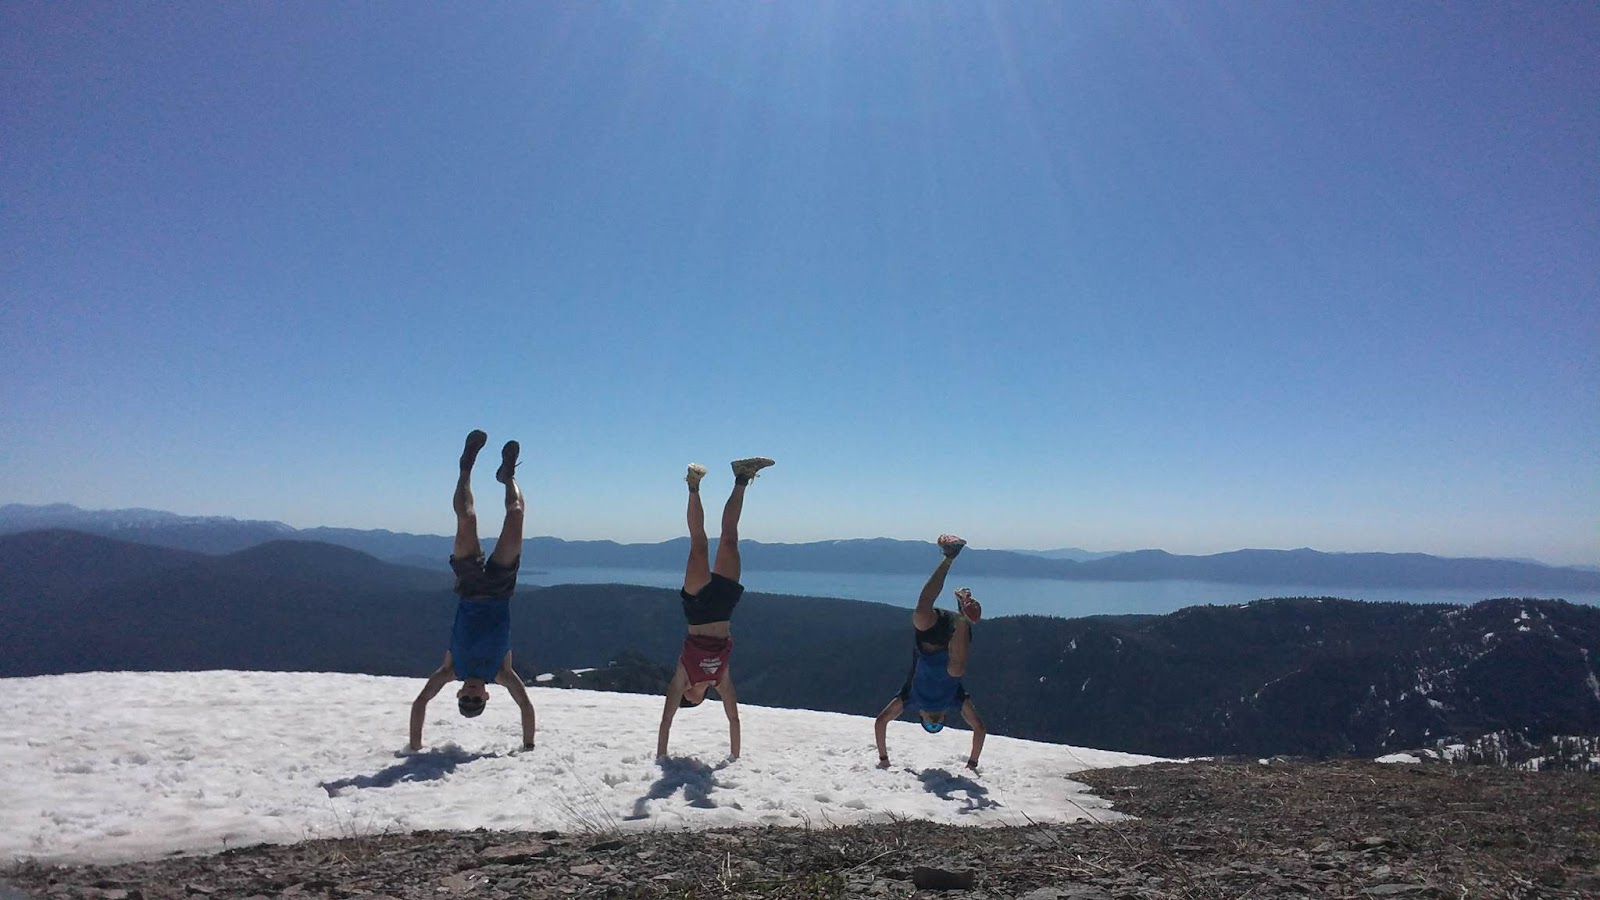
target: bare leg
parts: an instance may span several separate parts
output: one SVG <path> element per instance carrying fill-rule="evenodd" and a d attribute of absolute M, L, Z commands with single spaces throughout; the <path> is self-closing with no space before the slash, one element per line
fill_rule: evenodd
<path fill-rule="evenodd" d="M 686 567 L 683 590 L 693 596 L 710 583 L 711 577 L 708 537 L 705 528 L 703 507 L 697 483 L 690 483 L 687 506 L 687 521 L 690 539 L 690 547 Z"/>
<path fill-rule="evenodd" d="M 481 553 L 478 535 L 474 501 L 470 485 L 471 472 L 478 452 L 488 437 L 481 431 L 475 430 L 468 435 L 463 453 L 461 457 L 459 474 L 452 504 L 458 524 L 451 555 L 458 559 L 469 559 Z"/>
<path fill-rule="evenodd" d="M 496 477 L 505 484 L 505 501 L 506 511 L 502 530 L 490 559 L 499 566 L 508 567 L 519 560 L 522 546 L 525 511 L 525 503 L 521 492 L 514 479 L 515 460 L 520 448 L 516 441 L 512 441 L 502 450 L 503 464 Z"/>
<path fill-rule="evenodd" d="M 917 606 L 913 614 L 913 624 L 919 631 L 933 627 L 937 620 L 934 604 L 943 591 L 947 574 L 954 559 L 948 556 L 943 558 L 927 580 L 919 596 Z"/>
<path fill-rule="evenodd" d="M 738 526 L 741 515 L 744 496 L 749 480 L 737 480 L 724 508 L 721 523 L 721 532 L 714 569 L 715 573 L 736 582 L 741 578 L 741 560 L 738 545 Z"/>
<path fill-rule="evenodd" d="M 501 532 L 490 558 L 499 566 L 508 567 L 520 559 L 523 536 L 525 513 L 525 503 L 521 492 L 514 479 L 507 479 L 505 500 L 506 508 L 505 518 Z"/>

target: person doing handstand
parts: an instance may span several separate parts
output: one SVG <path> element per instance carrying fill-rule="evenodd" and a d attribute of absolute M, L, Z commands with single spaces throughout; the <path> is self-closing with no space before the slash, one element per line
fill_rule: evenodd
<path fill-rule="evenodd" d="M 985 724 L 960 681 L 966 670 L 971 638 L 971 625 L 981 618 L 981 606 L 966 587 L 954 591 L 960 614 L 933 608 L 942 591 L 949 568 L 967 542 L 947 533 L 937 539 L 943 558 L 923 587 L 911 619 L 916 630 L 910 671 L 898 695 L 891 699 L 875 720 L 875 735 L 880 769 L 889 766 L 886 738 L 887 725 L 905 711 L 916 712 L 925 731 L 933 734 L 942 730 L 949 711 L 958 709 L 972 731 L 972 748 L 965 767 L 976 770 L 986 735 Z"/>
<path fill-rule="evenodd" d="M 675 672 L 667 688 L 656 752 L 658 758 L 666 758 L 672 722 L 678 709 L 700 705 L 710 688 L 716 688 L 729 722 L 730 758 L 737 759 L 740 753 L 740 727 L 736 692 L 729 663 L 732 645 L 729 619 L 742 594 L 738 528 L 746 488 L 761 469 L 775 464 L 771 458 L 751 457 L 732 462 L 735 484 L 723 510 L 719 542 L 714 566 L 711 560 L 698 485 L 708 470 L 700 464 L 690 464 L 685 479 L 688 485 L 687 520 L 691 539 L 683 586 L 679 594 L 688 628 Z"/>
<path fill-rule="evenodd" d="M 426 707 L 447 683 L 460 678 L 463 683 L 457 694 L 459 712 L 468 719 L 482 714 L 490 696 L 486 684 L 492 680 L 506 688 L 521 711 L 522 749 L 534 748 L 536 722 L 534 709 L 522 681 L 513 670 L 510 643 L 510 598 L 514 592 L 523 539 L 524 499 L 513 477 L 520 449 L 517 441 L 507 441 L 502 450 L 502 462 L 494 477 L 505 486 L 505 516 L 500 536 L 486 560 L 480 545 L 470 477 L 477 455 L 488 440 L 485 432 L 476 429 L 466 436 L 453 503 L 457 526 L 450 563 L 456 578 L 455 591 L 459 596 L 450 644 L 441 666 L 432 673 L 411 706 L 409 749 L 420 752 Z"/>

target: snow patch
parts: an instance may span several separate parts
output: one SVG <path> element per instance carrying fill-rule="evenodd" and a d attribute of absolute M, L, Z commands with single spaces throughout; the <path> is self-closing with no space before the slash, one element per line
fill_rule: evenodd
<path fill-rule="evenodd" d="M 867 823 L 902 818 L 991 826 L 1124 818 L 1069 777 L 1078 771 L 1155 762 L 1158 758 L 989 736 L 978 773 L 964 769 L 971 733 L 951 728 L 932 736 L 908 720 L 889 724 L 890 769 L 877 770 L 872 718 L 742 705 L 743 756 L 729 761 L 727 722 L 717 706 L 677 714 L 669 758 L 654 759 L 660 696 L 535 688 L 531 693 L 538 715 L 537 749 L 521 752 L 518 709 L 497 686 L 483 716 L 464 720 L 451 702 L 436 700 L 427 711 L 424 752 L 404 752 L 408 709 L 424 680 L 343 674 L 211 671 L 180 673 L 99 673 L 0 679 L 0 823 L 0 860 L 112 862 L 249 844 L 433 829 L 467 830 L 700 829 L 737 826 Z"/>

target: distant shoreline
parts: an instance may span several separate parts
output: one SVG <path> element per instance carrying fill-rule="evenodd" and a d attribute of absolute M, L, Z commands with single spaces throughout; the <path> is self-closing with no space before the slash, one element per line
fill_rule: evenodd
<path fill-rule="evenodd" d="M 957 570 L 950 575 L 949 586 L 967 585 L 984 601 L 987 615 L 1047 615 L 1065 618 L 1113 614 L 1165 614 L 1190 606 L 1239 604 L 1272 597 L 1320 596 L 1383 602 L 1465 604 L 1500 597 L 1537 597 L 1600 606 L 1600 592 L 1558 592 L 1509 589 L 1499 591 L 1447 588 L 1430 589 L 1238 584 L 1178 579 L 1132 582 L 1077 581 L 992 575 L 962 577 Z M 899 573 L 879 574 L 759 570 L 747 566 L 744 579 L 748 592 L 803 597 L 834 597 L 911 608 L 926 576 Z M 660 588 L 677 588 L 681 583 L 681 569 L 574 566 L 523 569 L 522 581 L 524 585 L 591 584 L 626 584 Z"/>

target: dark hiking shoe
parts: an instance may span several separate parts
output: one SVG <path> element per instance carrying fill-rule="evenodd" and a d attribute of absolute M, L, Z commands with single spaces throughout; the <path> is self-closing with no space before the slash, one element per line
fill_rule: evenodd
<path fill-rule="evenodd" d="M 518 457 L 520 450 L 520 445 L 516 440 L 506 442 L 502 449 L 502 463 L 495 475 L 495 480 L 505 485 L 514 479 L 514 471 L 518 464 Z"/>
<path fill-rule="evenodd" d="M 460 469 L 469 471 L 474 465 L 477 457 L 482 448 L 486 445 L 487 435 L 484 431 L 475 429 L 467 435 L 463 452 L 460 458 Z"/>

